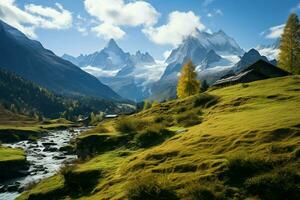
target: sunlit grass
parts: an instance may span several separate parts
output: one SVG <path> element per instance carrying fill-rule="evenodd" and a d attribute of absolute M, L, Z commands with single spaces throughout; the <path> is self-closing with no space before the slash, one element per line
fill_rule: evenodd
<path fill-rule="evenodd" d="M 204 188 L 196 185 L 201 182 L 205 184 L 210 191 L 216 195 L 221 195 L 214 190 L 214 186 L 223 187 L 219 191 L 231 188 L 232 184 L 226 181 L 226 170 L 230 169 L 233 158 L 240 157 L 251 160 L 247 162 L 241 160 L 242 165 L 255 162 L 251 159 L 261 159 L 263 163 L 270 163 L 271 167 L 258 172 L 279 174 L 269 170 L 275 170 L 286 167 L 299 173 L 300 139 L 300 76 L 292 76 L 288 77 L 271 79 L 249 83 L 246 88 L 241 84 L 225 88 L 212 89 L 207 93 L 218 98 L 217 101 L 205 106 L 195 106 L 196 96 L 180 100 L 171 101 L 157 105 L 150 109 L 127 117 L 129 119 L 147 120 L 153 124 L 158 116 L 166 115 L 171 117 L 167 122 L 169 129 L 178 133 L 160 144 L 147 148 L 127 149 L 125 148 L 104 152 L 88 161 L 78 165 L 77 169 L 82 171 L 94 169 L 103 170 L 105 175 L 100 180 L 92 195 L 81 197 L 81 199 L 121 199 L 125 197 L 129 180 L 145 173 L 166 177 L 170 188 L 176 188 L 178 195 L 184 199 L 186 194 L 190 189 L 185 186 L 193 184 L 193 189 L 201 192 Z M 177 115 L 201 108 L 201 124 L 186 128 L 182 128 L 175 120 Z M 235 186 L 234 193 L 246 198 L 244 191 L 248 189 L 242 182 Z M 272 180 L 264 178 L 256 178 L 255 170 L 254 178 L 245 182 L 252 187 L 259 180 Z M 115 119 L 102 124 L 105 127 L 111 127 L 115 123 Z M 120 154 L 120 150 L 128 153 Z M 163 122 L 166 118 L 158 120 Z"/>

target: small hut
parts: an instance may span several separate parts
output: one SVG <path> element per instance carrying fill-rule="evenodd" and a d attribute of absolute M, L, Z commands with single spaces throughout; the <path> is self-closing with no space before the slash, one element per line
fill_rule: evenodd
<path fill-rule="evenodd" d="M 289 73 L 283 70 L 264 60 L 261 59 L 254 63 L 254 64 L 250 65 L 245 69 L 238 73 L 233 75 L 224 77 L 214 83 L 212 86 L 216 86 L 220 87 L 225 86 L 241 83 L 246 83 L 270 78 L 274 78 L 278 77 L 287 76 Z"/>

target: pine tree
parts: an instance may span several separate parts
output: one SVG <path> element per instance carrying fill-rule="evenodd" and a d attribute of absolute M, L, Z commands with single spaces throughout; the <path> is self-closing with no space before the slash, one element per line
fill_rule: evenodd
<path fill-rule="evenodd" d="M 293 74 L 300 74 L 300 25 L 298 17 L 295 13 L 294 13 L 289 16 L 289 17 L 284 29 L 284 31 L 281 38 L 280 50 L 279 59 L 279 67 Z"/>
<path fill-rule="evenodd" d="M 177 90 L 177 96 L 180 98 L 184 98 L 195 94 L 199 92 L 200 88 L 200 84 L 198 80 L 197 79 L 197 72 L 196 74 L 194 63 L 193 65 L 192 61 L 189 61 L 183 66 L 180 77 L 178 81 Z"/>

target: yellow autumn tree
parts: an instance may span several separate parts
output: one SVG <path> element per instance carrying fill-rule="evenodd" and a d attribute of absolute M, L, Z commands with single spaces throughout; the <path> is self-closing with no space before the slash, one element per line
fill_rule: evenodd
<path fill-rule="evenodd" d="M 195 70 L 195 66 L 190 59 L 182 68 L 180 77 L 178 81 L 177 90 L 177 94 L 178 98 L 184 98 L 195 94 L 199 92 L 200 90 L 200 83 L 197 79 L 197 74 Z"/>
<path fill-rule="evenodd" d="M 298 17 L 295 13 L 292 13 L 289 17 L 284 29 L 284 31 L 281 37 L 280 49 L 279 58 L 279 67 L 293 74 L 300 74 L 300 23 Z"/>

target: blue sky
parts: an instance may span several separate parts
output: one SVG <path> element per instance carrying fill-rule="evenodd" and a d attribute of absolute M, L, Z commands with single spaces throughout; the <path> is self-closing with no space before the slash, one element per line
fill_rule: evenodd
<path fill-rule="evenodd" d="M 0 0 L 0 19 L 20 29 L 29 36 L 38 40 L 47 48 L 52 50 L 59 55 L 66 53 L 77 56 L 81 53 L 86 54 L 102 49 L 110 37 L 116 38 L 117 42 L 125 51 L 134 52 L 138 50 L 147 51 L 157 59 L 163 59 L 163 53 L 177 46 L 184 37 L 197 27 L 203 31 L 210 31 L 214 32 L 223 29 L 228 35 L 232 37 L 246 50 L 259 44 L 269 44 L 275 41 L 278 37 L 289 14 L 293 11 L 299 14 L 300 0 L 156 0 L 140 1 L 112 0 Z"/>

